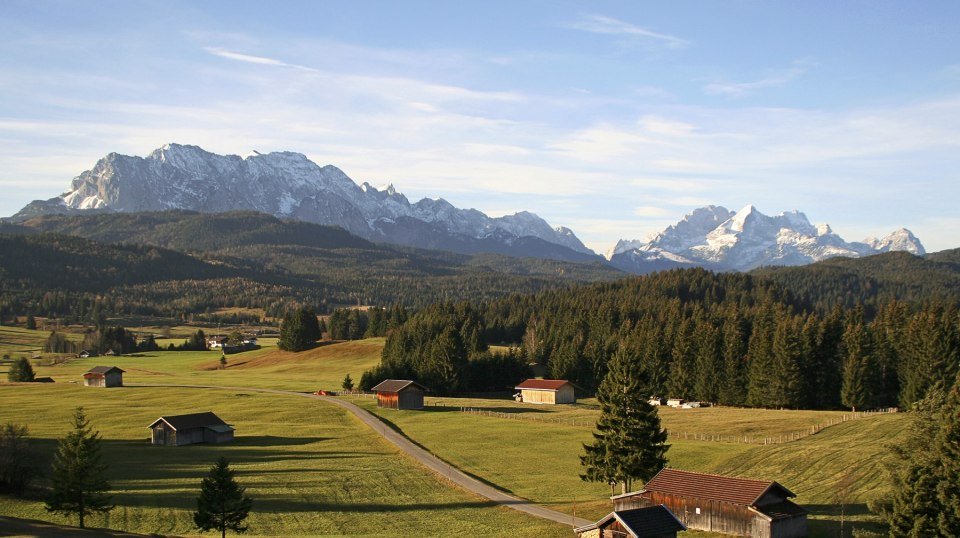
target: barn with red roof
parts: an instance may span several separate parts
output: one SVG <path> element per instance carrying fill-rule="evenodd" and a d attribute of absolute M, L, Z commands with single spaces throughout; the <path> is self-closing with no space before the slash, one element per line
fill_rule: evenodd
<path fill-rule="evenodd" d="M 564 404 L 575 403 L 574 387 L 569 381 L 563 380 L 535 379 L 528 379 L 515 387 L 519 392 L 518 400 L 525 403 L 544 404 Z"/>
<path fill-rule="evenodd" d="M 664 505 L 688 528 L 719 533 L 760 538 L 797 538 L 807 536 L 807 511 L 788 499 L 796 495 L 777 482 L 738 478 L 684 471 L 666 468 L 647 482 L 642 490 L 613 497 L 615 510 L 626 510 Z"/>

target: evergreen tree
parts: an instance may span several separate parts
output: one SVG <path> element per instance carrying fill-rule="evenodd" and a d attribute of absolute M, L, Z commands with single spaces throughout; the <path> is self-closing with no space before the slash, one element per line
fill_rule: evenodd
<path fill-rule="evenodd" d="M 724 405 L 739 406 L 745 404 L 747 391 L 745 376 L 745 360 L 747 352 L 745 339 L 741 321 L 738 314 L 734 313 L 724 324 L 722 341 L 723 365 L 723 374 L 720 383 L 720 393 L 718 402 Z"/>
<path fill-rule="evenodd" d="M 244 523 L 252 506 L 252 500 L 244 494 L 246 488 L 238 484 L 235 479 L 235 471 L 231 470 L 227 461 L 224 457 L 220 457 L 217 463 L 211 467 L 209 475 L 201 481 L 201 493 L 197 500 L 197 510 L 194 514 L 194 524 L 202 531 L 218 529 L 224 538 L 228 529 L 243 534 L 248 528 Z"/>
<path fill-rule="evenodd" d="M 8 381 L 13 382 L 33 382 L 35 378 L 35 373 L 28 359 L 22 356 L 13 360 L 8 369 Z"/>
<path fill-rule="evenodd" d="M 110 497 L 106 493 L 111 487 L 104 477 L 107 467 L 102 461 L 100 432 L 94 432 L 91 428 L 82 407 L 77 407 L 73 416 L 73 430 L 60 440 L 51 471 L 51 491 L 46 503 L 46 510 L 68 515 L 75 514 L 79 517 L 79 527 L 83 529 L 86 516 L 98 512 L 107 512 L 113 508 Z"/>
<path fill-rule="evenodd" d="M 289 313 L 283 318 L 278 346 L 282 350 L 298 352 L 307 349 L 322 337 L 318 319 L 313 310 L 304 308 Z"/>
<path fill-rule="evenodd" d="M 33 314 L 29 313 L 26 320 L 25 328 L 29 330 L 37 330 L 37 325 L 36 320 Z"/>
<path fill-rule="evenodd" d="M 934 448 L 939 463 L 935 477 L 937 481 L 935 490 L 939 512 L 937 524 L 941 536 L 960 536 L 960 375 L 958 375 L 946 400 L 945 406 L 941 413 L 941 421 Z"/>
<path fill-rule="evenodd" d="M 608 373 L 600 385 L 597 396 L 601 409 L 601 414 L 596 425 L 593 444 L 584 446 L 585 453 L 580 457 L 584 472 L 581 476 L 583 480 L 621 485 L 621 492 L 629 491 L 634 480 L 646 482 L 667 465 L 667 431 L 663 430 L 656 409 L 649 402 L 649 386 L 638 365 L 623 350 L 619 350 L 610 361 Z"/>
<path fill-rule="evenodd" d="M 352 391 L 354 387 L 354 383 L 349 373 L 347 373 L 342 382 L 342 388 L 346 391 Z"/>
<path fill-rule="evenodd" d="M 843 405 L 854 410 L 866 407 L 872 403 L 873 383 L 872 344 L 869 332 L 860 322 L 849 326 L 843 335 L 843 348 L 845 353 L 841 391 L 841 401 Z"/>
<path fill-rule="evenodd" d="M 40 472 L 36 454 L 31 448 L 28 438 L 28 430 L 26 426 L 10 423 L 0 426 L 0 492 L 21 496 Z"/>

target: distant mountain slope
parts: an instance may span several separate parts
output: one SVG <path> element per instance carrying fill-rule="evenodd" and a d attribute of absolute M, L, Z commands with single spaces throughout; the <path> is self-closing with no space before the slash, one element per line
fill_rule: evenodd
<path fill-rule="evenodd" d="M 834 233 L 828 225 L 813 226 L 803 213 L 796 211 L 786 212 L 772 217 L 762 214 L 751 204 L 736 213 L 719 206 L 709 206 L 698 209 L 687 215 L 675 225 L 670 226 L 647 242 L 620 240 L 608 254 L 611 264 L 623 270 L 640 274 L 668 268 L 697 266 L 724 271 L 745 271 L 767 265 L 797 266 L 840 256 L 855 258 L 892 251 L 904 251 L 919 255 L 924 255 L 924 248 L 918 239 L 908 230 L 902 228 L 881 239 L 870 238 L 860 242 L 848 243 Z"/>
<path fill-rule="evenodd" d="M 93 212 L 136 212 L 174 210 L 217 212 L 248 210 L 320 224 L 339 226 L 365 239 L 429 248 L 445 249 L 463 253 L 494 252 L 510 255 L 531 256 L 589 262 L 597 256 L 567 228 L 552 228 L 541 218 L 527 211 L 492 219 L 476 209 L 459 209 L 442 199 L 424 199 L 412 204 L 391 186 L 381 191 L 366 183 L 358 185 L 335 166 L 318 166 L 302 154 L 290 152 L 252 153 L 244 157 L 214 154 L 195 146 L 167 144 L 144 158 L 113 153 L 99 160 L 94 167 L 73 179 L 70 190 L 55 198 L 30 203 L 12 218 L 19 222 L 41 215 Z"/>
<path fill-rule="evenodd" d="M 491 253 L 475 256 L 373 243 L 336 227 L 280 219 L 253 212 L 207 213 L 173 211 L 152 213 L 110 213 L 32 217 L 19 225 L 4 225 L 0 234 L 0 310 L 24 312 L 52 293 L 84 294 L 88 302 L 104 296 L 126 312 L 176 314 L 228 307 L 258 307 L 276 314 L 294 302 L 307 302 L 318 306 L 362 303 L 367 304 L 419 306 L 442 300 L 482 299 L 573 284 L 618 279 L 624 274 L 601 263 L 584 264 L 544 259 L 507 257 Z M 75 297 L 56 304 L 76 303 Z"/>
<path fill-rule="evenodd" d="M 839 305 L 850 308 L 859 302 L 871 304 L 893 300 L 913 302 L 938 301 L 953 304 L 960 304 L 960 248 L 919 257 L 905 252 L 890 252 L 858 259 L 842 258 L 831 259 L 800 267 L 771 267 L 754 270 L 751 274 L 773 280 L 810 304 Z"/>

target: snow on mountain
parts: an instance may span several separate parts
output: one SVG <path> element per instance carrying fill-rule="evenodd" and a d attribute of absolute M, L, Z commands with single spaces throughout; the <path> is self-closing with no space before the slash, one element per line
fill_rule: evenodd
<path fill-rule="evenodd" d="M 712 269 L 745 271 L 764 265 L 802 265 L 837 256 L 858 257 L 894 250 L 900 250 L 923 256 L 924 250 L 920 242 L 909 230 L 901 229 L 882 239 L 868 239 L 861 243 L 848 243 L 833 232 L 828 224 L 813 226 L 804 214 L 798 211 L 785 212 L 771 217 L 763 214 L 752 205 L 748 205 L 739 211 L 733 212 L 717 205 L 700 208 L 687 215 L 678 223 L 657 234 L 648 242 L 620 240 L 612 250 L 611 263 L 622 270 L 639 273 L 673 267 L 704 266 Z"/>
<path fill-rule="evenodd" d="M 526 211 L 492 219 L 476 209 L 459 209 L 443 199 L 424 199 L 412 204 L 391 185 L 379 190 L 367 183 L 358 185 L 341 170 L 333 166 L 319 166 L 300 153 L 288 152 L 263 153 L 252 151 L 244 156 L 215 154 L 191 145 L 167 144 L 143 158 L 112 153 L 99 160 L 94 167 L 73 179 L 70 190 L 59 197 L 30 203 L 13 218 L 23 219 L 42 214 L 82 211 L 157 211 L 177 209 L 211 212 L 254 210 L 277 216 L 342 227 L 363 238 L 421 246 L 441 245 L 470 245 L 469 249 L 482 249 L 484 244 L 511 242 L 519 238 L 532 238 L 558 247 L 537 248 L 548 257 L 582 258 L 595 255 L 568 228 L 553 228 L 537 215 Z"/>

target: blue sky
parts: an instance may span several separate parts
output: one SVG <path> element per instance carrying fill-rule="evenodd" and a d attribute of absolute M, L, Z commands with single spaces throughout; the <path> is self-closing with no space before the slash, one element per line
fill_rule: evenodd
<path fill-rule="evenodd" d="M 850 241 L 908 226 L 931 251 L 960 247 L 960 3 L 954 1 L 656 2 L 179 2 L 5 0 L 0 7 L 0 215 L 10 215 L 32 200 L 65 192 L 71 179 L 111 151 L 142 156 L 168 142 L 195 144 L 219 153 L 288 150 L 304 153 L 319 164 L 335 164 L 358 182 L 392 183 L 410 198 L 439 197 L 495 215 L 530 209 L 555 225 L 570 226 L 587 245 L 601 252 L 621 238 L 640 239 L 671 224 L 696 207 L 714 203 L 734 210 L 751 203 L 769 215 L 797 208 Z"/>

